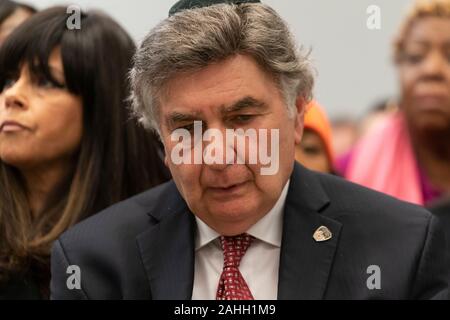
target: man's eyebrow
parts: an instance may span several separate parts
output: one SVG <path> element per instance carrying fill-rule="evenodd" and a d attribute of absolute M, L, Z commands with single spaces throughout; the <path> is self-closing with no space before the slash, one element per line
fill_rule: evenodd
<path fill-rule="evenodd" d="M 241 99 L 230 106 L 223 109 L 222 112 L 223 114 L 240 111 L 249 108 L 254 108 L 263 109 L 267 108 L 267 104 L 250 96 L 248 96 L 242 99 Z"/>
<path fill-rule="evenodd" d="M 192 121 L 199 120 L 200 118 L 198 113 L 193 113 L 187 114 L 174 111 L 169 114 L 166 118 L 166 123 L 167 127 L 171 127 L 178 123 Z"/>

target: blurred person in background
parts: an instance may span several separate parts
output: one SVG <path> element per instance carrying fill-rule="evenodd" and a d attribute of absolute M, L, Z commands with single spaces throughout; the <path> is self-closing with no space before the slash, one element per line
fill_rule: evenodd
<path fill-rule="evenodd" d="M 30 17 L 36 12 L 36 9 L 31 6 L 24 4 L 8 0 L 0 0 L 0 47 L 5 40 L 8 35 L 16 28 Z"/>
<path fill-rule="evenodd" d="M 335 157 L 341 156 L 349 152 L 354 145 L 357 140 L 358 134 L 358 127 L 355 121 L 349 117 L 341 117 L 332 120 L 331 125 L 333 134 L 332 137 L 332 142 L 333 150 Z"/>
<path fill-rule="evenodd" d="M 390 118 L 390 117 L 394 112 L 398 111 L 398 107 L 396 101 L 392 99 L 384 99 L 377 103 L 362 117 L 358 130 L 358 136 L 361 137 L 365 136 L 372 130 L 377 130 L 377 127 L 382 124 L 385 120 Z"/>
<path fill-rule="evenodd" d="M 393 99 L 383 99 L 372 106 L 358 121 L 358 126 L 356 123 L 349 123 L 349 125 L 353 125 L 354 133 L 354 140 L 352 144 L 348 144 L 349 147 L 344 152 L 340 152 L 335 158 L 334 167 L 337 168 L 337 174 L 340 175 L 345 171 L 352 154 L 352 150 L 359 139 L 369 134 L 373 131 L 378 132 L 379 128 L 383 126 L 385 122 L 389 120 L 393 113 L 398 112 L 398 103 Z M 342 125 L 339 124 L 333 128 L 337 131 L 337 135 L 342 134 L 340 131 Z M 335 130 L 333 131 L 333 139 L 339 141 L 339 137 L 336 138 Z"/>
<path fill-rule="evenodd" d="M 307 105 L 305 114 L 304 125 L 304 132 L 300 144 L 296 146 L 295 155 L 295 159 L 309 169 L 324 173 L 333 173 L 333 163 L 332 136 L 331 127 L 325 112 L 321 106 L 315 101 L 313 101 Z"/>
<path fill-rule="evenodd" d="M 450 0 L 422 0 L 416 2 L 403 24 L 395 45 L 395 61 L 398 72 L 401 90 L 399 102 L 399 111 L 388 117 L 384 124 L 361 139 L 349 155 L 345 164 L 339 168 L 341 173 L 350 180 L 410 202 L 422 205 L 430 205 L 450 189 Z"/>
<path fill-rule="evenodd" d="M 69 30 L 65 27 L 68 16 L 64 7 L 54 7 L 36 14 L 19 27 L 9 36 L 0 50 L 0 89 L 2 93 L 0 114 L 0 299 L 31 299 L 49 297 L 50 249 L 54 240 L 64 231 L 81 220 L 104 208 L 160 183 L 168 178 L 154 135 L 146 132 L 129 118 L 126 100 L 129 88 L 127 77 L 135 47 L 131 38 L 116 22 L 106 15 L 93 11 L 81 13 L 81 29 Z"/>

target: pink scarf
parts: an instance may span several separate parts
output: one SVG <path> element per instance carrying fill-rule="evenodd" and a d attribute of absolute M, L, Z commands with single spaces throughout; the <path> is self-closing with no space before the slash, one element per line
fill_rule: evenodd
<path fill-rule="evenodd" d="M 354 182 L 412 203 L 423 205 L 424 201 L 421 189 L 420 178 L 418 167 L 413 151 L 404 118 L 401 111 L 389 117 L 381 126 L 371 131 L 357 143 L 347 168 L 346 174 L 346 178 Z"/>

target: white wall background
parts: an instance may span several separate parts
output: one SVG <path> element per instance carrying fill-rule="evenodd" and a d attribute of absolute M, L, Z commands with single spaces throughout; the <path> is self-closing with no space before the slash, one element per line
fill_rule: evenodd
<path fill-rule="evenodd" d="M 280 13 L 291 27 L 299 43 L 312 50 L 312 56 L 317 73 L 315 96 L 333 118 L 340 116 L 358 117 L 373 104 L 386 97 L 395 96 L 397 89 L 395 71 L 391 64 L 391 43 L 405 11 L 413 1 L 408 0 L 262 0 Z M 41 9 L 51 5 L 62 4 L 76 4 L 84 8 L 100 8 L 117 19 L 129 32 L 138 41 L 157 23 L 166 17 L 169 9 L 176 0 L 40 0 L 23 0 Z M 368 17 L 366 10 L 369 5 L 378 5 L 381 10 L 381 30 L 369 30 L 366 25 Z"/>

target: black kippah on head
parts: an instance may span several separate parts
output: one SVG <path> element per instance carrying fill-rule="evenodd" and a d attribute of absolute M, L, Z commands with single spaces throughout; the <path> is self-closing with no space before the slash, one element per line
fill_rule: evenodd
<path fill-rule="evenodd" d="M 254 3 L 260 3 L 260 0 L 181 0 L 179 1 L 173 5 L 169 11 L 169 16 L 171 16 L 177 13 L 187 9 L 190 9 L 206 7 L 217 4 L 231 4 Z"/>

